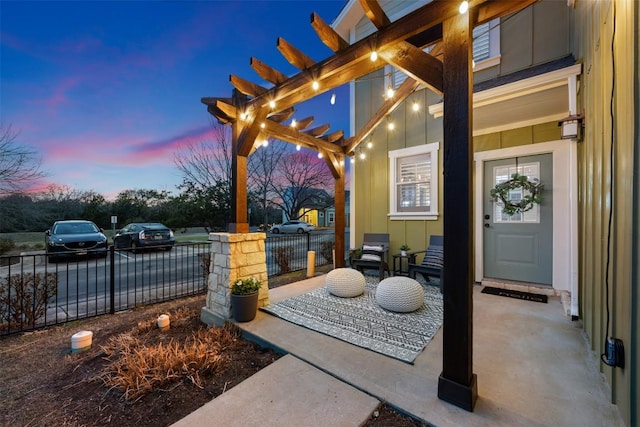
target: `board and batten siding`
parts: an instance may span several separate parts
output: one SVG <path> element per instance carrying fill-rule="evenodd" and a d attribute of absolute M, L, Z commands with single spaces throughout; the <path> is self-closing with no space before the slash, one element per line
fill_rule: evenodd
<path fill-rule="evenodd" d="M 640 155 L 639 120 L 638 54 L 639 2 L 616 0 L 595 2 L 576 2 L 574 48 L 575 56 L 583 62 L 583 73 L 580 83 L 579 101 L 585 112 L 585 136 L 578 149 L 579 181 L 579 278 L 581 315 L 594 357 L 599 361 L 607 335 L 622 339 L 625 349 L 626 369 L 611 368 L 600 362 L 600 367 L 611 388 L 611 401 L 617 405 L 626 424 L 631 426 L 640 424 L 640 399 L 638 395 L 640 356 L 638 349 L 640 320 L 638 278 L 640 265 L 638 232 L 640 228 L 639 171 Z M 608 281 L 610 326 L 606 331 L 607 313 L 607 285 Z M 610 234 L 608 217 L 613 212 Z"/>

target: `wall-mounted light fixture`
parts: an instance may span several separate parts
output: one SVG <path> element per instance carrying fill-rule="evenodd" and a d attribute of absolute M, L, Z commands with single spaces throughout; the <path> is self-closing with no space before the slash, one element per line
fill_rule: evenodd
<path fill-rule="evenodd" d="M 582 129 L 584 125 L 584 117 L 581 113 L 580 115 L 571 115 L 559 121 L 558 125 L 561 129 L 561 139 L 579 140 L 578 141 L 582 139 Z"/>

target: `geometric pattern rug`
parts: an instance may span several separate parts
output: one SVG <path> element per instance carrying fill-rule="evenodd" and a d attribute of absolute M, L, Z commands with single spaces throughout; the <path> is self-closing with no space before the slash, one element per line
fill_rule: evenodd
<path fill-rule="evenodd" d="M 432 279 L 431 286 L 426 285 L 425 281 L 419 279 L 425 291 L 424 305 L 413 313 L 393 313 L 382 308 L 375 302 L 375 290 L 378 283 L 378 277 L 365 276 L 366 281 L 363 295 L 352 298 L 343 298 L 332 295 L 323 286 L 310 292 L 261 308 L 261 310 L 303 327 L 340 339 L 344 341 L 411 364 L 433 337 L 442 324 L 443 310 L 442 296 L 439 289 L 437 280 Z"/>

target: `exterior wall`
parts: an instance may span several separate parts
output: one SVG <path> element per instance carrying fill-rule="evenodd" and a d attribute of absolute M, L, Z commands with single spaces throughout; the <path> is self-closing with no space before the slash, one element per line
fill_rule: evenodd
<path fill-rule="evenodd" d="M 390 233 L 391 252 L 398 252 L 400 245 L 407 243 L 414 251 L 428 247 L 429 235 L 442 234 L 443 224 L 441 211 L 438 221 L 401 221 L 389 219 L 389 168 L 387 151 L 440 141 L 439 160 L 441 168 L 445 150 L 443 138 L 442 118 L 434 119 L 427 111 L 427 106 L 441 102 L 441 97 L 426 89 L 415 92 L 389 116 L 396 128 L 392 131 L 388 131 L 384 122 L 371 135 L 372 148 L 360 148 L 366 155 L 366 160 L 361 160 L 357 151 L 352 169 L 354 178 L 352 184 L 355 188 L 355 220 L 351 227 L 356 246 L 361 245 L 363 233 Z M 501 27 L 501 60 L 499 65 L 480 71 L 474 75 L 474 82 L 487 80 L 570 55 L 569 36 L 569 12 L 565 2 L 549 0 L 539 2 L 515 15 L 502 20 Z M 474 137 L 474 151 L 481 151 L 560 139 L 560 132 L 556 122 Z M 354 88 L 355 130 L 360 129 L 378 109 L 383 102 L 384 80 L 384 71 L 380 70 L 357 81 Z M 356 27 L 356 39 L 361 38 L 374 31 L 366 16 Z M 443 206 L 443 183 L 439 180 L 439 206 Z M 542 24 L 546 22 L 544 37 L 533 34 Z M 417 114 L 411 109 L 414 99 L 422 108 Z M 383 6 L 389 15 L 398 14 L 398 10 L 389 11 L 383 2 Z M 518 39 L 518 45 L 511 45 L 514 39 Z M 551 46 L 548 38 L 556 40 Z"/>
<path fill-rule="evenodd" d="M 574 45 L 575 57 L 584 63 L 584 72 L 580 84 L 579 100 L 585 112 L 585 136 L 578 148 L 580 237 L 580 266 L 579 277 L 581 314 L 594 356 L 599 359 L 604 347 L 606 335 L 622 339 L 625 349 L 626 369 L 610 368 L 601 362 L 601 369 L 611 387 L 611 400 L 618 405 L 627 425 L 638 425 L 640 401 L 638 394 L 640 355 L 638 351 L 640 298 L 638 290 L 638 247 L 639 207 L 638 203 L 639 123 L 638 53 L 639 3 L 632 1 L 575 2 L 576 39 Z M 607 313 L 611 323 L 607 331 Z M 611 229 L 608 222 L 612 212 Z M 607 312 L 607 286 L 609 299 Z"/>

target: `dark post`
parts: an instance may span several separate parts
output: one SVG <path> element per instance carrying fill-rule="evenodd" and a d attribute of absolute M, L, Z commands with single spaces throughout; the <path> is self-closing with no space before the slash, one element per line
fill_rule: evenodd
<path fill-rule="evenodd" d="M 109 280 L 110 282 L 110 314 L 115 314 L 115 250 L 114 245 L 109 246 L 110 268 Z"/>
<path fill-rule="evenodd" d="M 438 385 L 438 398 L 472 412 L 478 395 L 476 377 L 472 370 L 472 319 L 473 313 L 472 298 L 473 286 L 472 263 L 472 182 L 471 169 L 473 152 L 471 143 L 472 103 L 471 56 L 471 11 L 443 22 L 444 72 L 443 90 L 444 95 L 444 279 L 443 300 L 444 304 L 443 341 L 443 368 Z"/>

